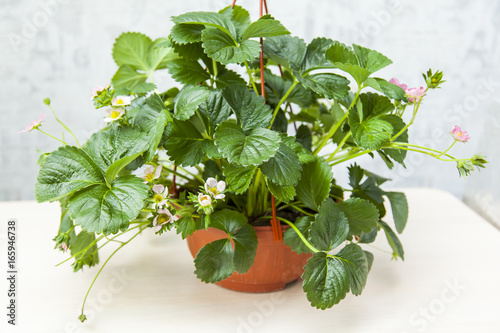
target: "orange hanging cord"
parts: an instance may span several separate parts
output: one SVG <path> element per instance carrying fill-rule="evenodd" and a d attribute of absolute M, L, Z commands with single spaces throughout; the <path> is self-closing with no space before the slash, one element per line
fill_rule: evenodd
<path fill-rule="evenodd" d="M 271 224 L 273 232 L 273 237 L 274 241 L 280 241 L 283 239 L 281 227 L 280 222 L 276 217 L 276 210 L 275 197 L 271 194 L 272 211 L 272 215 Z M 265 91 L 264 72 L 263 49 L 263 38 L 260 38 L 261 49 L 260 56 L 260 66 L 261 88 L 261 93 L 265 100 Z M 266 0 L 260 0 L 260 17 L 264 16 L 263 15 L 263 7 L 265 7 L 266 13 L 267 15 L 268 11 Z"/>

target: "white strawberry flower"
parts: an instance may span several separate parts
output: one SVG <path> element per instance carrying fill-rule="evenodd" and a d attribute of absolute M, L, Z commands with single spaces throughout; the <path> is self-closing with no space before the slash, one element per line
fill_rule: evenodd
<path fill-rule="evenodd" d="M 112 106 L 126 106 L 131 104 L 132 98 L 129 96 L 125 96 L 121 95 L 112 99 L 112 103 L 111 101 Z"/>
<path fill-rule="evenodd" d="M 211 196 L 201 193 L 199 193 L 198 198 L 199 204 L 203 207 L 207 207 L 211 205 L 212 204 L 212 200 Z"/>
<path fill-rule="evenodd" d="M 125 109 L 121 108 L 108 108 L 105 112 L 106 117 L 104 119 L 105 122 L 112 122 L 117 120 L 121 118 L 125 112 Z"/>
<path fill-rule="evenodd" d="M 226 187 L 226 183 L 223 181 L 216 182 L 218 181 L 214 177 L 209 177 L 206 181 L 205 185 L 205 189 L 207 193 L 208 193 L 214 197 L 214 199 L 224 199 L 225 195 L 220 193 L 224 191 Z"/>
<path fill-rule="evenodd" d="M 153 223 L 153 229 L 155 233 L 159 232 L 161 230 L 162 226 L 168 223 L 172 223 L 173 221 L 173 216 L 169 210 L 167 209 L 159 209 L 158 211 L 158 215 L 154 218 Z"/>
<path fill-rule="evenodd" d="M 162 206 L 166 204 L 168 199 L 168 188 L 160 184 L 157 184 L 152 187 L 153 192 L 155 193 L 154 198 L 154 203 L 158 206 L 156 207 Z"/>
<path fill-rule="evenodd" d="M 143 179 L 147 181 L 147 182 L 151 182 L 155 179 L 157 179 L 160 177 L 162 169 L 162 167 L 163 166 L 159 165 L 155 168 L 154 166 L 150 166 L 145 169 Z"/>

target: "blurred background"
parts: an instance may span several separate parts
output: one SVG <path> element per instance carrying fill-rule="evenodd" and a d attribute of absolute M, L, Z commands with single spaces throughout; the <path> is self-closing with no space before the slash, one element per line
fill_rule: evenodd
<path fill-rule="evenodd" d="M 395 77 L 410 87 L 425 85 L 421 73 L 430 68 L 444 71 L 446 82 L 441 89 L 431 91 L 425 99 L 416 122 L 409 130 L 412 143 L 444 150 L 453 142 L 448 132 L 457 124 L 470 133 L 471 139 L 467 144 L 457 144 L 450 153 L 458 157 L 469 157 L 476 153 L 484 153 L 491 163 L 482 172 L 475 172 L 467 179 L 460 178 L 454 164 L 440 162 L 432 158 L 409 153 L 405 169 L 399 166 L 390 172 L 380 159 L 367 157 L 357 162 L 369 170 L 392 179 L 389 187 L 434 187 L 450 192 L 464 201 L 484 217 L 500 227 L 500 178 L 498 166 L 500 159 L 500 67 L 500 2 L 493 0 L 423 0 L 419 1 L 387 0 L 314 0 L 267 0 L 270 13 L 284 24 L 291 32 L 309 42 L 316 36 L 325 36 L 347 44 L 356 43 L 380 51 L 395 62 L 377 75 L 388 79 Z M 32 200 L 38 167 L 38 151 L 47 152 L 57 148 L 57 142 L 37 132 L 18 134 L 21 130 L 42 113 L 48 114 L 42 129 L 59 137 L 61 129 L 41 100 L 49 96 L 58 115 L 77 135 L 81 142 L 88 139 L 93 131 L 104 126 L 102 111 L 93 108 L 90 98 L 93 86 L 108 84 L 117 68 L 111 56 L 112 44 L 122 31 L 138 31 L 155 38 L 167 36 L 172 25 L 170 17 L 187 11 L 218 10 L 230 4 L 230 0 L 185 0 L 181 1 L 155 0 L 92 0 L 80 1 L 58 0 L 0 0 L 0 100 L 2 104 L 0 115 L 0 200 Z M 240 0 L 236 2 L 249 9 L 254 19 L 258 18 L 258 0 Z M 175 84 L 164 71 L 154 78 L 160 90 Z M 346 167 L 340 164 L 334 171 L 341 184 L 346 182 Z"/>

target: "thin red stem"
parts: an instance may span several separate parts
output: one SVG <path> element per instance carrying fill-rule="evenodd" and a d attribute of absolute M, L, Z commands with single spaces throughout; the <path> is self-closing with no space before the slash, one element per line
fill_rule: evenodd
<path fill-rule="evenodd" d="M 177 196 L 176 179 L 176 174 L 174 173 L 173 176 L 171 188 L 170 192 L 176 197 Z M 174 165 L 174 172 L 176 172 L 177 170 L 177 165 Z"/>
<path fill-rule="evenodd" d="M 231 6 L 233 8 L 234 8 L 236 1 L 237 0 L 233 0 L 233 2 Z"/>
<path fill-rule="evenodd" d="M 265 0 L 263 0 L 264 5 L 266 14 L 268 14 L 268 12 L 267 1 Z M 262 17 L 262 14 L 261 15 Z"/>
<path fill-rule="evenodd" d="M 276 207 L 275 198 L 271 193 L 272 209 L 272 218 L 271 223 L 273 234 L 274 241 L 279 241 L 283 239 L 282 234 L 280 222 L 276 217 Z M 261 49 L 260 56 L 260 66 L 261 88 L 261 95 L 266 99 L 265 92 L 264 69 L 263 52 L 263 38 L 260 38 Z M 267 12 L 267 4 L 265 0 L 260 0 L 260 17 L 264 16 L 263 15 L 263 8 L 265 4 L 266 14 Z"/>

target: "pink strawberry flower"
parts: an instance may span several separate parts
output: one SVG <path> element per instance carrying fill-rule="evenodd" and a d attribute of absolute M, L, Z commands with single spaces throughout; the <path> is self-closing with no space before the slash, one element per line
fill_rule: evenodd
<path fill-rule="evenodd" d="M 399 83 L 401 82 L 396 78 L 392 78 L 389 82 L 392 84 L 399 86 L 401 88 L 406 91 L 408 88 L 406 84 Z"/>
<path fill-rule="evenodd" d="M 464 143 L 468 141 L 470 138 L 470 137 L 467 133 L 467 131 L 462 131 L 460 127 L 459 126 L 455 126 L 450 133 L 456 141 L 464 142 Z"/>
<path fill-rule="evenodd" d="M 413 103 L 418 103 L 420 100 L 425 94 L 425 89 L 422 87 L 418 88 L 410 88 L 405 90 L 406 95 L 407 93 L 408 99 L 409 101 Z"/>
<path fill-rule="evenodd" d="M 158 215 L 154 218 L 153 223 L 153 228 L 155 233 L 159 232 L 163 226 L 164 225 L 168 223 L 172 223 L 173 221 L 173 216 L 169 210 L 167 209 L 159 209 L 158 211 Z"/>
<path fill-rule="evenodd" d="M 45 117 L 45 114 L 41 114 L 39 118 L 37 120 L 33 121 L 24 129 L 19 131 L 19 133 L 31 132 L 31 131 L 40 127 L 44 117 Z"/>
<path fill-rule="evenodd" d="M 107 85 L 103 87 L 104 86 L 98 86 L 94 87 L 93 92 L 92 90 L 92 95 L 91 100 L 92 100 L 96 97 L 104 90 L 108 89 L 110 86 L 109 82 Z"/>

